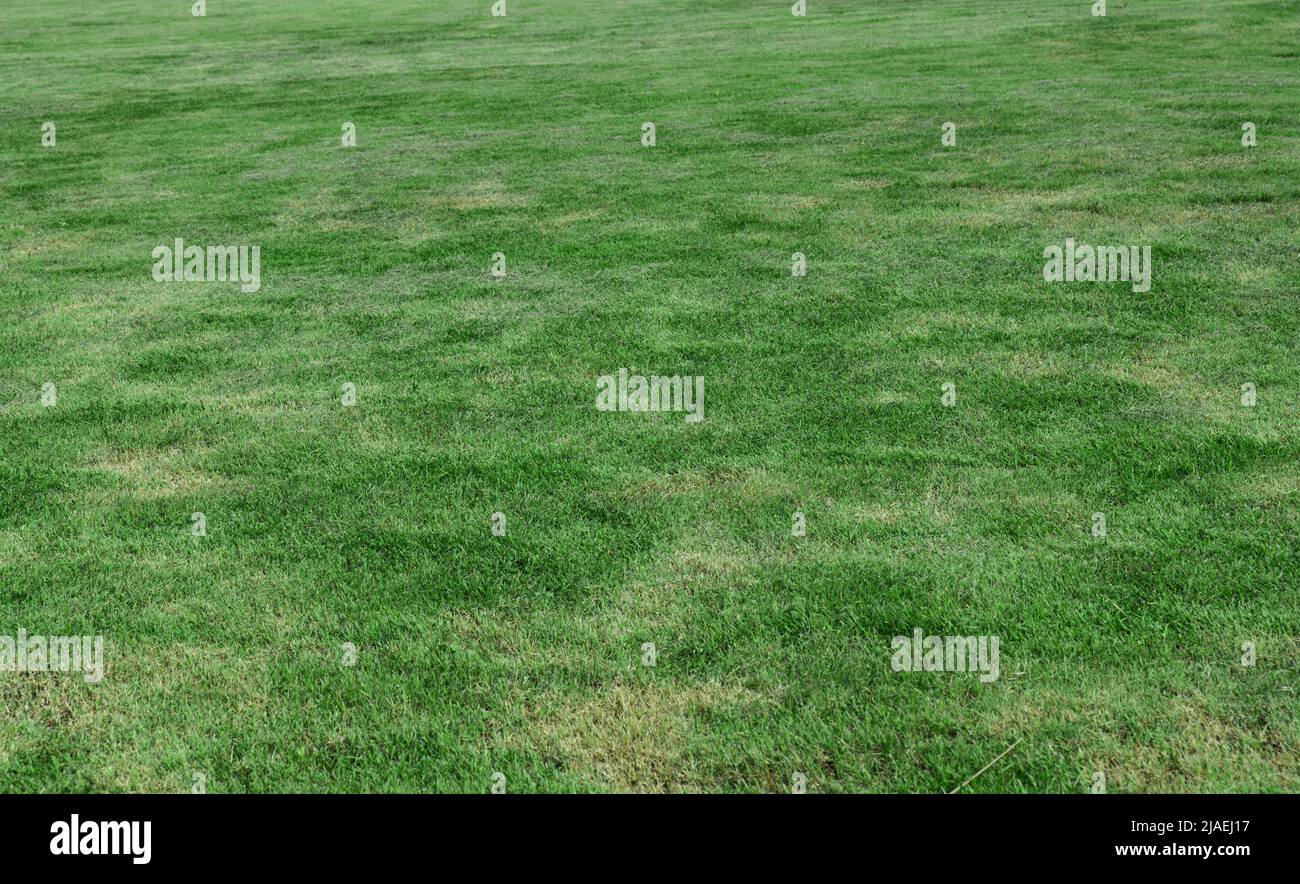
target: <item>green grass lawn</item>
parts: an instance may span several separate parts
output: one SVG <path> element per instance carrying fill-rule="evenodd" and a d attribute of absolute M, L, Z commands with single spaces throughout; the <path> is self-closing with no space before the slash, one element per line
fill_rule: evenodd
<path fill-rule="evenodd" d="M 784 0 L 508 0 L 508 16 L 492 17 L 490 0 L 210 0 L 203 18 L 185 0 L 9 1 L 0 12 L 0 634 L 104 635 L 106 674 L 0 672 L 0 791 L 190 791 L 200 773 L 208 791 L 488 791 L 499 771 L 512 791 L 788 791 L 801 773 L 810 792 L 952 790 L 1013 744 L 967 791 L 1087 792 L 1101 771 L 1111 792 L 1300 790 L 1300 4 L 1294 0 L 1129 0 L 1094 18 L 1090 0 L 810 0 L 803 18 Z M 705 378 L 705 418 L 596 410 L 597 378 L 620 370 Z M 1043 281 L 1043 248 L 1065 241 L 1151 246 L 1153 285 Z M 260 247 L 262 284 L 154 281 L 152 249 L 174 241 Z M 998 635 L 1001 676 L 892 670 L 891 637 Z"/>

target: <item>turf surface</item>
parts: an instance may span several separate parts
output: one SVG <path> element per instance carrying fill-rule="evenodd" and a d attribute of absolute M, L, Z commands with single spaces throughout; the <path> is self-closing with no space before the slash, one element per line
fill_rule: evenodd
<path fill-rule="evenodd" d="M 810 0 L 802 18 L 783 0 L 508 0 L 508 16 L 492 17 L 489 0 L 211 0 L 201 18 L 183 0 L 3 1 L 0 24 L 0 634 L 104 635 L 106 675 L 0 673 L 0 790 L 191 791 L 199 774 L 208 791 L 488 791 L 499 771 L 512 791 L 788 791 L 801 773 L 809 791 L 949 791 L 1015 744 L 965 790 L 1083 792 L 1104 772 L 1109 791 L 1282 791 L 1300 788 L 1300 320 L 1300 4 L 1291 0 L 1129 0 L 1094 18 L 1088 0 Z M 1153 247 L 1151 292 L 1120 283 L 1045 283 L 1042 249 L 1065 240 Z M 596 378 L 619 370 L 705 378 L 705 418 L 596 411 Z M 934 635 L 999 635 L 1001 677 L 892 671 L 890 639 L 919 627 Z M 155 282 L 150 251 L 179 237 L 196 244 L 259 245 L 262 285 Z M 807 276 L 791 276 L 791 253 L 807 254 Z"/>

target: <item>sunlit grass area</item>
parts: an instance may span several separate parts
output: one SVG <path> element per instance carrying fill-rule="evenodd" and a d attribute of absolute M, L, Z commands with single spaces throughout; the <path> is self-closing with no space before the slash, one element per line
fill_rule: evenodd
<path fill-rule="evenodd" d="M 1292 0 L 1130 0 L 1095 18 L 1089 0 L 809 0 L 802 18 L 783 0 L 514 0 L 496 17 L 490 0 L 210 0 L 201 18 L 184 2 L 6 3 L 0 27 L 0 635 L 103 635 L 105 675 L 0 671 L 0 791 L 286 791 L 488 791 L 497 779 L 509 791 L 951 791 L 1012 745 L 967 791 L 1089 792 L 1101 772 L 1110 791 L 1280 791 L 1300 788 L 1300 259 L 1300 6 Z M 1120 282 L 1045 282 L 1043 249 L 1066 241 L 1151 247 L 1151 290 Z M 704 418 L 596 409 L 597 378 L 619 372 L 704 378 Z M 153 250 L 175 241 L 260 248 L 260 284 L 155 281 Z M 894 671 L 892 638 L 997 635 L 999 674 Z"/>

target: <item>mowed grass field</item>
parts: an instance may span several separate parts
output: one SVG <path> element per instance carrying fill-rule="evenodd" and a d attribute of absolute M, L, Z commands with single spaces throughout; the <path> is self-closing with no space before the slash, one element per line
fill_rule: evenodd
<path fill-rule="evenodd" d="M 484 0 L 214 0 L 195 18 L 187 0 L 3 1 L 0 19 L 0 634 L 104 635 L 106 675 L 0 672 L 0 790 L 183 792 L 300 791 L 488 791 L 498 771 L 511 791 L 788 791 L 801 773 L 810 792 L 952 790 L 1013 744 L 967 791 L 1087 792 L 1101 771 L 1111 792 L 1290 791 L 1300 787 L 1300 4 L 1291 0 L 1129 0 L 1094 18 L 1089 0 L 810 0 L 803 18 L 784 0 L 510 0 L 503 18 Z M 705 377 L 705 418 L 597 411 L 596 378 L 619 370 Z M 890 639 L 913 632 L 1001 637 L 1000 677 L 892 671 Z M 1152 246 L 1153 284 L 1044 282 L 1043 248 L 1065 241 Z M 174 241 L 261 247 L 261 285 L 154 282 L 152 249 Z M 807 254 L 807 276 L 791 276 L 791 253 Z M 1257 147 L 1242 146 L 1242 122 L 1257 126 Z"/>

